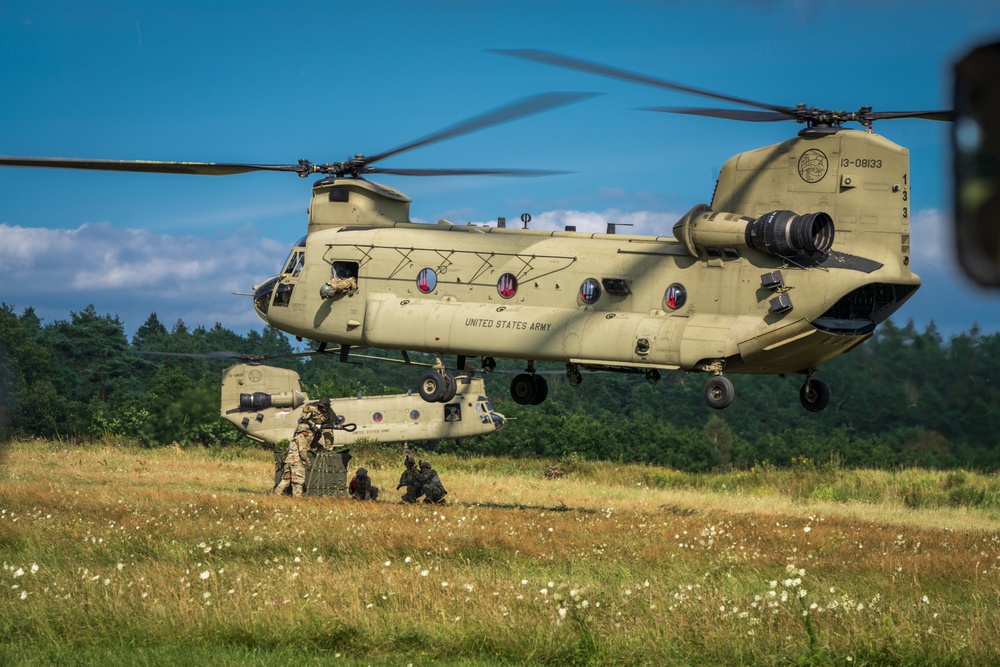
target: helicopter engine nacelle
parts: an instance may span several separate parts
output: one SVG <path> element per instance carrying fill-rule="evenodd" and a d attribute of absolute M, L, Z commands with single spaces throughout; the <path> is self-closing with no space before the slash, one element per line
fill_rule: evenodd
<path fill-rule="evenodd" d="M 257 411 L 272 407 L 297 408 L 303 404 L 306 399 L 301 392 L 291 392 L 271 394 L 264 392 L 240 393 L 239 398 L 239 406 L 238 411 Z"/>
<path fill-rule="evenodd" d="M 698 205 L 673 226 L 674 237 L 679 240 L 694 258 L 704 253 L 721 257 L 725 248 L 747 247 L 778 258 L 799 258 L 821 260 L 828 256 L 834 240 L 834 227 L 831 215 L 821 212 L 798 215 L 791 211 L 779 210 L 766 213 L 756 219 L 731 213 L 716 212 L 703 205 Z"/>

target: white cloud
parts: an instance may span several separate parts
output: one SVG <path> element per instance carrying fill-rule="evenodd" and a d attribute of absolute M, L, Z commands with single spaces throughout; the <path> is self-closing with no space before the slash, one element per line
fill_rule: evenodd
<path fill-rule="evenodd" d="M 916 212 L 911 221 L 911 255 L 914 270 L 918 273 L 922 270 L 942 270 L 946 268 L 957 266 L 957 257 L 952 228 L 953 224 L 951 215 L 936 209 L 925 209 Z"/>
<path fill-rule="evenodd" d="M 541 213 L 533 217 L 527 226 L 531 229 L 556 231 L 563 230 L 567 226 L 575 226 L 577 232 L 590 233 L 606 233 L 610 222 L 618 225 L 616 232 L 620 234 L 628 234 L 658 236 L 672 236 L 672 227 L 683 214 L 644 211 L 626 212 L 615 209 L 608 209 L 601 212 L 594 211 L 558 210 Z M 520 220 L 507 221 L 508 226 L 521 226 Z"/>
<path fill-rule="evenodd" d="M 247 298 L 234 298 L 232 292 L 249 292 L 252 286 L 278 271 L 288 249 L 288 244 L 260 237 L 246 230 L 224 239 L 156 234 L 143 230 L 118 228 L 108 223 L 84 224 L 75 229 L 30 228 L 0 224 L 0 284 L 6 285 L 4 300 L 17 307 L 33 306 L 45 319 L 66 319 L 70 311 L 78 311 L 90 304 L 121 318 L 129 331 L 136 329 L 153 311 L 167 324 L 181 318 L 190 326 L 220 324 L 237 329 L 259 328 L 264 324 L 254 315 Z"/>

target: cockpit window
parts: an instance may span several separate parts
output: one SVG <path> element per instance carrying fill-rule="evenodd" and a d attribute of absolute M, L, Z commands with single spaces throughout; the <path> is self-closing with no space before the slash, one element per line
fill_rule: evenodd
<path fill-rule="evenodd" d="M 299 276 L 304 265 L 305 253 L 303 249 L 294 249 L 291 253 L 286 263 L 282 273 L 286 275 Z"/>
<path fill-rule="evenodd" d="M 492 422 L 491 416 L 492 408 L 488 400 L 485 397 L 479 396 L 475 405 L 477 413 L 480 419 L 483 424 L 488 424 Z"/>
<path fill-rule="evenodd" d="M 276 286 L 274 301 L 272 305 L 276 307 L 286 307 L 289 305 L 295 285 L 294 283 L 281 283 Z"/>

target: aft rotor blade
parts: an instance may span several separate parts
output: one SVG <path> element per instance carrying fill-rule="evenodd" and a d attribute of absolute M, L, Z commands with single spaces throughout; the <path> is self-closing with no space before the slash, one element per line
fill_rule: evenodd
<path fill-rule="evenodd" d="M 888 112 L 871 112 L 869 115 L 872 120 L 899 118 L 918 118 L 937 121 L 955 121 L 955 112 L 952 110 L 937 110 L 935 111 Z"/>
<path fill-rule="evenodd" d="M 785 114 L 787 107 L 772 105 L 685 85 L 654 77 L 581 59 L 540 50 L 526 49 L 498 49 L 491 52 L 523 59 L 627 81 L 725 101 L 733 103 Z"/>
<path fill-rule="evenodd" d="M 703 116 L 744 121 L 761 122 L 784 121 L 794 119 L 794 115 L 785 112 L 708 108 L 672 107 L 647 107 L 642 110 L 649 111 Z"/>
<path fill-rule="evenodd" d="M 131 353 L 138 354 L 156 356 L 168 356 L 197 358 L 220 359 L 241 359 L 250 356 L 230 351 L 219 351 L 204 353 L 188 353 L 160 351 L 154 351 L 132 350 Z"/>
<path fill-rule="evenodd" d="M 115 171 L 219 176 L 240 174 L 257 171 L 303 172 L 302 164 L 290 165 L 270 165 L 234 163 L 182 162 L 158 161 L 63 158 L 0 157 L 0 165 L 8 166 L 39 167 Z"/>
<path fill-rule="evenodd" d="M 423 169 L 376 168 L 367 168 L 363 173 L 377 173 L 410 176 L 435 176 L 468 175 L 515 176 L 528 177 L 558 175 L 573 173 L 566 171 L 523 169 L 435 169 L 431 168 Z"/>
<path fill-rule="evenodd" d="M 596 96 L 598 93 L 566 92 L 553 92 L 525 98 L 451 126 L 443 130 L 385 152 L 364 157 L 365 164 L 369 164 L 406 151 L 490 127 Z"/>

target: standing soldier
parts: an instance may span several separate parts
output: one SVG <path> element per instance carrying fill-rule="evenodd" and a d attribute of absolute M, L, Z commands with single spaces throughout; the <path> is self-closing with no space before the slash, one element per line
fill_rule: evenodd
<path fill-rule="evenodd" d="M 314 439 L 314 434 L 309 425 L 300 421 L 297 427 L 296 432 L 290 443 L 289 448 L 284 457 L 284 466 L 282 470 L 281 479 L 271 492 L 274 495 L 282 495 L 287 487 L 291 484 L 293 497 L 302 496 L 305 479 L 305 469 L 309 462 L 308 451 Z"/>
<path fill-rule="evenodd" d="M 425 495 L 424 503 L 444 503 L 444 497 L 447 493 L 440 480 L 439 476 L 432 468 L 430 463 L 426 461 L 420 461 L 420 471 L 418 477 L 419 491 Z"/>
<path fill-rule="evenodd" d="M 277 495 L 283 494 L 286 488 L 291 484 L 293 497 L 302 496 L 306 474 L 305 469 L 309 463 L 308 452 L 317 443 L 329 450 L 333 445 L 333 431 L 331 427 L 336 423 L 337 418 L 331 406 L 330 398 L 323 398 L 316 402 L 305 405 L 301 412 L 294 436 L 284 457 L 281 478 L 271 493 Z"/>
<path fill-rule="evenodd" d="M 329 450 L 333 448 L 334 442 L 333 430 L 338 424 L 338 417 L 332 408 L 330 398 L 324 398 L 314 403 L 310 403 L 304 406 L 300 415 L 299 421 L 300 427 L 304 422 L 314 434 L 313 443 Z"/>

